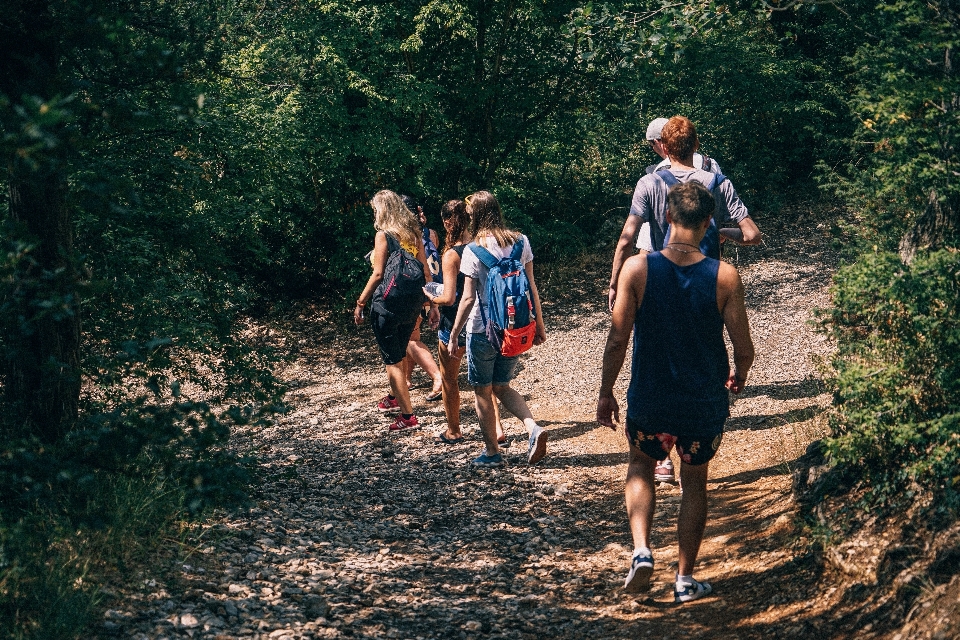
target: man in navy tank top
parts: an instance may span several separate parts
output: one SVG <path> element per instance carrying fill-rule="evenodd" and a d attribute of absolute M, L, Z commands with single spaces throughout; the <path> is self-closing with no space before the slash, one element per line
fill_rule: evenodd
<path fill-rule="evenodd" d="M 734 266 L 702 255 L 699 247 L 716 206 L 713 194 L 696 180 L 672 186 L 667 199 L 667 218 L 673 229 L 669 242 L 661 251 L 629 257 L 620 272 L 611 327 L 604 354 L 597 421 L 614 429 L 619 421 L 619 407 L 612 391 L 623 364 L 631 329 L 634 337 L 631 377 L 627 395 L 626 433 L 631 448 L 625 490 L 627 511 L 635 546 L 631 567 L 625 582 L 626 591 L 635 593 L 649 589 L 654 563 L 649 539 L 655 504 L 654 465 L 675 447 L 681 461 L 682 498 L 678 522 L 679 561 L 674 590 L 675 602 L 689 602 L 711 593 L 710 583 L 695 580 L 693 573 L 706 522 L 708 467 L 720 444 L 725 421 L 729 414 L 728 390 L 738 394 L 743 389 L 754 355 L 741 278 Z M 732 369 L 729 362 L 723 336 L 725 326 L 734 349 Z"/>

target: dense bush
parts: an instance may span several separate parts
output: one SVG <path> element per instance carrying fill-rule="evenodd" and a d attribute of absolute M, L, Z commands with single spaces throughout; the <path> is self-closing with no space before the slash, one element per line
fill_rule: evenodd
<path fill-rule="evenodd" d="M 848 468 L 870 490 L 869 501 L 888 508 L 908 504 L 918 488 L 933 493 L 940 508 L 960 506 L 960 289 L 960 251 L 944 250 L 920 257 L 906 267 L 895 253 L 871 254 L 838 272 L 833 291 L 834 308 L 825 317 L 825 326 L 837 341 L 838 351 L 834 359 L 835 411 L 831 422 L 835 433 L 827 445 L 834 459 Z"/>

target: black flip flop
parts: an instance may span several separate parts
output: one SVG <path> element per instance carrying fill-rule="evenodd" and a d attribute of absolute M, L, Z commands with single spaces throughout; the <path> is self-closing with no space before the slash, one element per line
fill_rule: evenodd
<path fill-rule="evenodd" d="M 425 396 L 425 400 L 431 402 L 439 400 L 442 398 L 442 389 L 437 391 L 429 393 Z"/>
<path fill-rule="evenodd" d="M 435 444 L 445 444 L 449 445 L 458 444 L 463 442 L 465 438 L 462 436 L 459 438 L 449 438 L 444 435 L 446 434 L 442 432 L 434 438 Z"/>

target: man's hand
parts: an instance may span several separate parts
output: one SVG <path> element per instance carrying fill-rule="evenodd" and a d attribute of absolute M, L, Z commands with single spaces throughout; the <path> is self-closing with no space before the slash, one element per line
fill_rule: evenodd
<path fill-rule="evenodd" d="M 615 397 L 611 396 L 601 396 L 598 401 L 597 410 L 597 422 L 601 425 L 616 430 L 619 423 L 619 407 Z"/>
<path fill-rule="evenodd" d="M 608 290 L 608 306 L 610 311 L 612 312 L 614 308 L 616 299 L 617 293 L 615 288 L 611 286 Z"/>
<path fill-rule="evenodd" d="M 746 380 L 738 378 L 736 371 L 731 371 L 728 379 L 725 385 L 727 389 L 736 394 L 741 393 L 745 386 Z"/>

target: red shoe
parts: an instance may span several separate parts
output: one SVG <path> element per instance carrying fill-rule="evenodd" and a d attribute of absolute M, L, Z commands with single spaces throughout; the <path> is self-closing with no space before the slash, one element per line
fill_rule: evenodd
<path fill-rule="evenodd" d="M 387 395 L 378 402 L 377 406 L 378 410 L 384 413 L 400 412 L 400 407 L 396 398 L 391 398 L 391 396 Z"/>
<path fill-rule="evenodd" d="M 404 419 L 402 415 L 398 415 L 395 420 L 394 423 L 389 426 L 389 431 L 400 431 L 418 427 L 419 425 L 416 415 L 411 415 L 410 419 Z"/>

